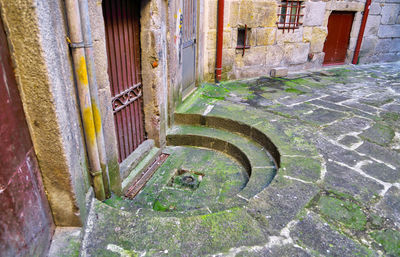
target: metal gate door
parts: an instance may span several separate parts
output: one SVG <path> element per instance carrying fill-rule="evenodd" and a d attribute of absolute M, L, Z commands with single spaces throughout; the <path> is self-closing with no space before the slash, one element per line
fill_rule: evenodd
<path fill-rule="evenodd" d="M 345 62 L 348 47 L 350 38 L 350 34 L 354 17 L 354 12 L 332 12 L 329 18 L 328 23 L 328 35 L 325 43 L 323 51 L 325 52 L 324 65 L 344 64 Z"/>
<path fill-rule="evenodd" d="M 183 72 L 182 76 L 183 90 L 183 94 L 184 96 L 194 87 L 195 83 L 196 51 L 196 10 L 197 0 L 183 0 L 183 23 L 182 34 L 183 42 L 182 46 Z"/>
<path fill-rule="evenodd" d="M 139 1 L 121 0 L 105 0 L 103 3 L 103 9 L 107 41 L 108 65 L 108 71 L 110 79 L 112 99 L 112 105 L 119 149 L 119 162 L 123 161 L 131 153 L 145 140 L 145 136 L 142 107 L 143 103 L 142 86 L 140 72 L 140 58 L 139 31 L 140 27 L 139 20 L 140 14 Z"/>

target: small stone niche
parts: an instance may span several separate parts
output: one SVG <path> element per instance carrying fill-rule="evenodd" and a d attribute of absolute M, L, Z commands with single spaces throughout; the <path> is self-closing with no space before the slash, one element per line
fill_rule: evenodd
<path fill-rule="evenodd" d="M 251 29 L 247 27 L 241 27 L 243 28 L 238 28 L 237 39 L 237 45 L 236 49 L 250 48 L 250 43 L 249 43 L 251 31 Z"/>

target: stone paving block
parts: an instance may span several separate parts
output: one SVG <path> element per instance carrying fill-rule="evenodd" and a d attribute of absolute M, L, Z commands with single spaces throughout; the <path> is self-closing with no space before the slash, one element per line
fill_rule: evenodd
<path fill-rule="evenodd" d="M 391 112 L 395 112 L 400 113 L 400 104 L 389 104 L 382 107 L 382 108 L 386 110 Z"/>
<path fill-rule="evenodd" d="M 343 105 L 351 107 L 362 111 L 370 114 L 375 114 L 377 113 L 377 109 L 371 106 L 364 104 L 358 102 L 354 100 L 350 100 L 352 101 L 347 101 L 343 103 Z"/>
<path fill-rule="evenodd" d="M 343 95 L 332 95 L 328 96 L 320 99 L 323 100 L 324 100 L 336 103 L 345 101 L 350 99 L 350 98 L 342 96 Z"/>
<path fill-rule="evenodd" d="M 335 121 L 343 118 L 346 117 L 346 114 L 341 112 L 333 111 L 321 108 L 315 109 L 312 113 L 308 114 L 301 115 L 301 118 L 306 121 L 308 121 L 314 123 L 318 125 L 322 125 L 334 122 Z"/>
<path fill-rule="evenodd" d="M 363 176 L 356 171 L 353 170 L 330 161 L 328 161 L 326 165 L 326 173 L 324 181 L 324 187 L 328 189 L 345 193 L 349 194 L 353 196 L 357 199 L 368 202 L 372 200 L 375 200 L 378 195 L 384 188 L 382 185 L 371 179 Z"/>
<path fill-rule="evenodd" d="M 365 141 L 361 146 L 356 149 L 359 152 L 367 155 L 377 159 L 386 163 L 392 165 L 398 169 L 400 169 L 400 154 L 387 148 Z"/>
<path fill-rule="evenodd" d="M 357 137 L 349 135 L 348 135 L 344 137 L 340 140 L 339 139 L 339 143 L 348 147 L 350 147 L 355 144 L 361 142 L 361 141 L 362 140 Z"/>
<path fill-rule="evenodd" d="M 312 158 L 300 157 L 292 157 L 282 156 L 281 159 L 282 166 L 279 172 L 282 174 L 307 181 L 315 182 L 320 179 L 321 167 L 321 161 L 317 159 Z"/>
<path fill-rule="evenodd" d="M 391 168 L 384 164 L 382 163 L 375 162 L 364 165 L 363 165 L 361 169 L 367 174 L 373 177 L 385 182 L 392 183 L 400 182 L 400 172 L 395 168 L 396 169 Z"/>
<path fill-rule="evenodd" d="M 400 189 L 396 187 L 392 186 L 387 192 L 383 198 L 375 207 L 379 213 L 380 213 L 386 217 L 394 221 L 399 229 L 400 229 L 400 200 L 399 202 L 400 196 Z"/>
<path fill-rule="evenodd" d="M 285 244 L 283 245 L 277 245 L 269 248 L 259 247 L 254 247 L 253 249 L 241 251 L 234 256 L 239 257 L 260 257 L 271 256 L 292 257 L 294 256 L 299 257 L 309 257 L 313 256 L 306 251 L 299 247 L 292 244 Z"/>
<path fill-rule="evenodd" d="M 328 160 L 328 159 L 344 163 L 349 166 L 354 166 L 359 162 L 364 160 L 368 160 L 368 158 L 357 153 L 357 152 L 349 150 L 334 144 L 326 139 L 320 137 L 316 137 L 313 141 L 321 154 L 323 155 L 326 160 Z"/>
<path fill-rule="evenodd" d="M 290 234 L 297 243 L 312 249 L 324 256 L 378 256 L 378 255 L 365 247 L 359 244 L 340 233 L 336 231 L 316 214 L 312 212 L 310 212 L 296 224 Z"/>
<path fill-rule="evenodd" d="M 391 143 L 394 137 L 394 131 L 391 127 L 378 123 L 377 123 L 359 135 L 362 139 L 369 141 L 382 146 L 386 146 Z"/>
<path fill-rule="evenodd" d="M 319 191 L 319 188 L 315 185 L 302 183 L 302 182 L 287 179 L 280 176 L 274 179 L 274 181 L 269 185 L 268 189 L 260 193 L 249 202 L 248 209 L 249 213 L 254 217 L 259 220 L 261 226 L 264 226 L 269 233 L 277 233 L 287 225 L 305 206 Z"/>

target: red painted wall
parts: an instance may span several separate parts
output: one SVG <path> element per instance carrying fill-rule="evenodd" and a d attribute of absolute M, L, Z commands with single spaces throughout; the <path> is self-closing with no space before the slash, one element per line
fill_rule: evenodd
<path fill-rule="evenodd" d="M 6 37 L 1 19 L 0 20 L 0 256 L 46 256 L 54 229 L 51 214 L 41 179 L 39 168 L 30 137 L 12 67 Z"/>

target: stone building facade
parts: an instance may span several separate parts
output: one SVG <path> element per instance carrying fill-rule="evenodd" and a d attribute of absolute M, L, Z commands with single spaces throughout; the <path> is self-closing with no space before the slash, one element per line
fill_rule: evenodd
<path fill-rule="evenodd" d="M 260 1 L 246 1 L 226 0 L 224 11 L 223 50 L 222 72 L 224 79 L 233 79 L 265 75 L 269 75 L 272 68 L 284 67 L 291 71 L 321 68 L 324 62 L 324 46 L 328 33 L 328 23 L 330 15 L 335 12 L 348 13 L 353 15 L 346 56 L 345 63 L 350 63 L 353 57 L 359 33 L 365 5 L 365 1 L 301 1 L 302 8 L 300 10 L 299 27 L 293 30 L 289 29 L 285 31 L 276 24 L 280 22 L 282 11 L 282 6 L 290 2 L 272 0 Z M 399 60 L 400 35 L 399 14 L 400 3 L 396 0 L 385 0 L 381 1 L 373 1 L 371 5 L 359 58 L 359 63 Z M 205 1 L 205 32 L 204 61 L 205 79 L 211 82 L 214 78 L 216 44 L 217 32 L 217 0 Z M 247 37 L 249 47 L 243 55 L 243 49 L 237 49 L 238 43 L 238 31 L 243 30 L 247 24 L 248 39 Z"/>

